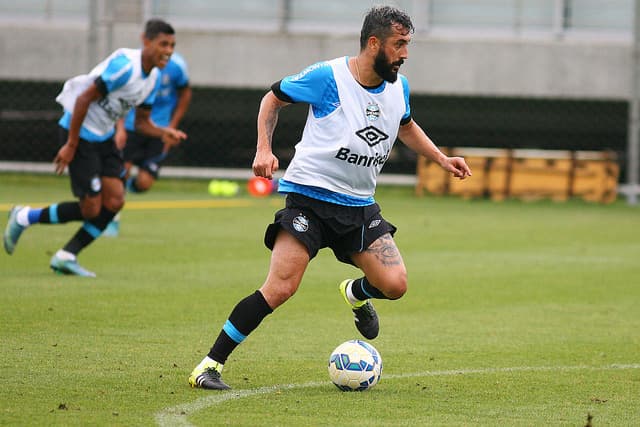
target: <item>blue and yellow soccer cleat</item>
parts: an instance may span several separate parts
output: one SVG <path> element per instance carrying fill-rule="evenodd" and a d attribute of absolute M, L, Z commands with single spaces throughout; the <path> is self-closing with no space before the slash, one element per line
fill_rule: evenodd
<path fill-rule="evenodd" d="M 10 255 L 14 252 L 17 243 L 22 233 L 26 227 L 25 227 L 17 223 L 17 213 L 24 207 L 20 206 L 14 206 L 9 213 L 9 218 L 4 232 L 3 239 L 4 247 L 6 252 Z"/>
<path fill-rule="evenodd" d="M 96 277 L 96 274 L 86 269 L 79 265 L 75 259 L 62 259 L 56 253 L 51 259 L 50 264 L 50 268 L 55 272 L 59 274 L 71 275 L 75 275 L 85 277 Z"/>
<path fill-rule="evenodd" d="M 354 280 L 347 279 L 339 284 L 339 290 L 345 301 L 352 309 L 354 316 L 355 325 L 359 332 L 367 339 L 373 339 L 377 337 L 379 332 L 379 320 L 372 303 L 368 300 L 360 302 L 362 304 L 355 305 L 350 302 L 346 294 L 346 288 Z"/>
<path fill-rule="evenodd" d="M 221 371 L 217 362 L 210 360 L 199 365 L 193 370 L 189 378 L 190 387 L 214 390 L 227 390 L 232 388 L 222 381 L 221 376 Z"/>

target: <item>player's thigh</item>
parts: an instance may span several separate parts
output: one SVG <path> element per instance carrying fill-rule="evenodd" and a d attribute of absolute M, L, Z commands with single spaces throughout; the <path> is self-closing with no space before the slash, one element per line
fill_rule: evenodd
<path fill-rule="evenodd" d="M 362 270 L 370 283 L 385 294 L 388 298 L 399 298 L 406 292 L 407 284 L 407 274 L 405 265 L 399 250 L 393 238 L 389 232 L 376 239 L 366 250 L 352 254 L 352 259 L 357 266 Z"/>
<path fill-rule="evenodd" d="M 68 168 L 71 184 L 73 194 L 81 200 L 86 197 L 94 197 L 100 193 L 102 189 L 100 177 L 101 173 L 101 161 L 100 154 L 96 146 L 91 143 L 81 139 L 78 144 L 73 160 L 69 163 Z"/>
<path fill-rule="evenodd" d="M 310 260 L 306 246 L 288 232 L 281 229 L 278 234 L 273 248 L 268 275 L 265 282 L 260 290 L 271 308 L 275 308 L 283 303 L 296 292 L 298 288 Z"/>

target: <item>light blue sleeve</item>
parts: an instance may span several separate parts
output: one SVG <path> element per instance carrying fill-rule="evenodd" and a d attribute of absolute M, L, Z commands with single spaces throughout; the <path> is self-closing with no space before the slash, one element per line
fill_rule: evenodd
<path fill-rule="evenodd" d="M 105 85 L 107 92 L 111 92 L 125 85 L 130 78 L 133 72 L 133 66 L 130 60 L 126 55 L 122 54 L 115 57 L 110 60 L 105 69 L 100 76 Z"/>
<path fill-rule="evenodd" d="M 175 88 L 181 88 L 185 87 L 189 85 L 189 75 L 187 63 L 181 55 L 177 53 L 173 53 L 171 57 L 171 61 L 175 64 L 176 67 L 172 69 L 173 77 L 175 84 Z"/>
<path fill-rule="evenodd" d="M 280 81 L 280 90 L 295 102 L 307 103 L 311 105 L 314 116 L 319 118 L 326 116 L 336 109 L 339 104 L 339 99 L 337 86 L 331 65 L 328 62 L 324 61 L 312 65 L 295 75 L 286 77 Z"/>
<path fill-rule="evenodd" d="M 409 99 L 410 97 L 410 89 L 409 85 L 408 80 L 405 76 L 401 74 L 399 77 L 400 77 L 403 88 L 405 103 L 405 109 L 406 109 L 405 113 L 402 118 L 403 119 L 408 119 L 411 115 L 411 111 Z"/>
<path fill-rule="evenodd" d="M 328 62 L 324 61 L 309 66 L 299 73 L 294 75 L 285 77 L 280 84 L 280 89 L 295 102 L 307 103 L 313 105 L 319 105 L 323 100 L 323 95 L 328 81 L 334 81 L 333 70 Z"/>
<path fill-rule="evenodd" d="M 136 108 L 132 108 L 126 115 L 124 125 L 125 123 L 125 129 L 129 131 L 135 131 L 135 122 Z"/>

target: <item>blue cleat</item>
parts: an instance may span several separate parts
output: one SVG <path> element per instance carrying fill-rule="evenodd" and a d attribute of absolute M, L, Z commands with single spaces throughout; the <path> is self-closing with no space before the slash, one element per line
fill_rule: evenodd
<path fill-rule="evenodd" d="M 55 272 L 59 274 L 71 275 L 75 275 L 85 277 L 96 277 L 96 274 L 86 269 L 79 265 L 75 259 L 62 259 L 57 254 L 52 257 L 50 264 L 50 268 Z"/>
<path fill-rule="evenodd" d="M 104 231 L 103 230 L 102 236 L 109 237 L 117 237 L 119 234 L 119 223 L 120 225 L 119 219 L 115 218 L 107 225 L 107 226 Z"/>
<path fill-rule="evenodd" d="M 26 227 L 25 227 L 17 223 L 17 213 L 24 207 L 20 206 L 14 206 L 9 213 L 9 218 L 4 232 L 3 239 L 4 247 L 6 252 L 10 255 L 14 252 L 17 243 L 22 233 Z"/>

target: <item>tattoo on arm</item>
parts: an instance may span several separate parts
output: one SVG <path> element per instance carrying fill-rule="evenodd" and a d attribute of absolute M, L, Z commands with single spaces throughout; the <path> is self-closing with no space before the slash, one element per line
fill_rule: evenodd
<path fill-rule="evenodd" d="M 267 117 L 265 122 L 265 126 L 267 133 L 267 134 L 269 141 L 271 141 L 278 121 L 279 113 L 279 109 L 277 109 L 270 113 Z"/>
<path fill-rule="evenodd" d="M 397 247 L 393 239 L 389 233 L 387 233 L 379 238 L 366 249 L 366 252 L 372 253 L 384 266 L 394 266 L 402 263 L 401 256 Z"/>
<path fill-rule="evenodd" d="M 260 149 L 260 144 L 268 144 L 268 147 L 271 147 L 272 139 L 278 120 L 279 112 L 282 107 L 278 103 L 277 97 L 269 93 L 262 98 L 258 114 L 258 145 Z"/>

